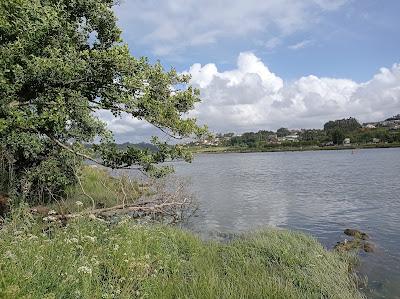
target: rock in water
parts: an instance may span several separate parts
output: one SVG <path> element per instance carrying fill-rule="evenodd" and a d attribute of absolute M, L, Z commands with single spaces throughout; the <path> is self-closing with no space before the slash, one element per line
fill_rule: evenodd
<path fill-rule="evenodd" d="M 369 236 L 365 233 L 355 229 L 345 229 L 344 232 L 346 235 L 354 237 L 355 239 L 368 240 L 369 238 Z"/>
<path fill-rule="evenodd" d="M 375 247 L 374 244 L 367 242 L 366 241 L 363 245 L 363 249 L 364 251 L 370 253 L 368 252 L 373 252 L 375 251 Z"/>

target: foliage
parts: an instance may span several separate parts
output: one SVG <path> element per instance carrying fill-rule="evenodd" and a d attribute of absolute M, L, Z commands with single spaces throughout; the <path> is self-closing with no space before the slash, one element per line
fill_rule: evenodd
<path fill-rule="evenodd" d="M 114 0 L 9 0 L 0 2 L 0 148 L 11 164 L 1 169 L 2 177 L 11 178 L 11 190 L 30 198 L 47 199 L 63 194 L 66 186 L 76 183 L 75 171 L 84 159 L 100 158 L 104 165 L 114 168 L 135 166 L 159 176 L 169 169 L 160 170 L 153 165 L 168 159 L 183 158 L 190 161 L 190 156 L 181 145 L 170 146 L 155 138 L 151 141 L 158 147 L 157 152 L 131 147 L 121 151 L 114 143 L 112 134 L 98 116 L 106 111 L 117 117 L 126 115 L 149 123 L 170 135 L 177 137 L 203 134 L 206 130 L 197 126 L 195 120 L 184 116 L 199 100 L 199 91 L 187 85 L 189 77 L 178 74 L 175 70 L 165 71 L 160 63 L 150 64 L 146 58 L 136 58 L 131 55 L 127 46 L 123 45 L 112 8 Z M 98 144 L 90 148 L 84 145 L 100 139 Z"/>
<path fill-rule="evenodd" d="M 338 145 L 343 143 L 344 138 L 345 140 L 345 135 L 342 129 L 338 128 L 334 129 L 330 132 L 330 134 L 331 138 L 334 144 Z"/>
<path fill-rule="evenodd" d="M 361 128 L 362 127 L 360 123 L 354 118 L 350 117 L 351 118 L 332 121 L 330 121 L 324 124 L 324 130 L 328 132 L 331 131 L 338 130 L 342 130 L 344 133 L 354 131 Z"/>
<path fill-rule="evenodd" d="M 279 128 L 277 131 L 278 138 L 279 137 L 284 137 L 290 135 L 290 131 L 286 128 Z"/>
<path fill-rule="evenodd" d="M 261 130 L 255 133 L 253 132 L 248 132 L 244 133 L 240 136 L 235 136 L 230 138 L 228 142 L 226 142 L 227 145 L 236 146 L 241 146 L 245 145 L 249 147 L 256 147 L 261 145 L 266 139 L 268 135 L 273 134 L 273 132 L 269 131 Z"/>
<path fill-rule="evenodd" d="M 362 298 L 348 270 L 348 261 L 344 255 L 327 251 L 314 239 L 303 234 L 281 230 L 267 230 L 234 240 L 228 243 L 204 242 L 191 234 L 178 229 L 161 226 L 139 226 L 127 221 L 111 226 L 94 219 L 79 218 L 62 228 L 33 219 L 21 209 L 14 212 L 14 219 L 8 221 L 0 232 L 0 251 L 2 255 L 0 262 L 0 297 L 7 298 L 190 298 Z M 47 226 L 44 234 L 42 226 Z"/>

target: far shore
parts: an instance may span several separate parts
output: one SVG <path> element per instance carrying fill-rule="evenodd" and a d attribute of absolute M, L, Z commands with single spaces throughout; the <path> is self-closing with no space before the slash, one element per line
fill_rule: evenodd
<path fill-rule="evenodd" d="M 318 146 L 306 146 L 290 147 L 286 146 L 284 147 L 262 148 L 256 148 L 234 147 L 213 146 L 203 147 L 192 147 L 191 150 L 193 154 L 205 153 L 208 154 L 216 153 L 220 154 L 227 153 L 245 153 L 268 152 L 287 152 L 310 151 L 314 151 L 337 150 L 351 150 L 366 149 L 389 148 L 400 148 L 400 143 L 389 143 L 387 144 L 372 144 L 358 145 L 354 144 L 350 145 L 330 146 L 326 146 L 322 147 Z"/>

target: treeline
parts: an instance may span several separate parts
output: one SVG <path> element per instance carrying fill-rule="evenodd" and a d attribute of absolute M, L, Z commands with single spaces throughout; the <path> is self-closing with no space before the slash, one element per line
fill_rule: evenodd
<path fill-rule="evenodd" d="M 231 133 L 218 135 L 221 145 L 226 146 L 257 148 L 279 147 L 282 146 L 317 146 L 342 145 L 345 139 L 349 138 L 352 144 L 387 143 L 400 143 L 400 130 L 392 130 L 386 127 L 368 128 L 363 128 L 361 124 L 354 118 L 350 118 L 331 121 L 324 124 L 323 129 L 314 129 L 290 130 L 286 128 L 281 128 L 276 131 L 261 130 L 257 132 L 246 132 L 239 136 L 235 136 Z"/>

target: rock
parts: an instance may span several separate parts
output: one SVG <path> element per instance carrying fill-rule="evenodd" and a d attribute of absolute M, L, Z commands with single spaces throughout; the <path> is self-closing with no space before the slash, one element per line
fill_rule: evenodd
<path fill-rule="evenodd" d="M 354 237 L 355 239 L 368 240 L 369 238 L 369 236 L 365 233 L 355 229 L 345 229 L 344 232 L 346 235 Z"/>
<path fill-rule="evenodd" d="M 375 252 L 375 245 L 371 243 L 367 242 L 364 242 L 363 246 L 363 250 L 368 253 Z"/>
<path fill-rule="evenodd" d="M 354 250 L 360 250 L 363 246 L 363 244 L 358 240 L 344 240 L 343 242 L 339 242 L 335 245 L 334 249 L 340 252 L 348 252 Z"/>

